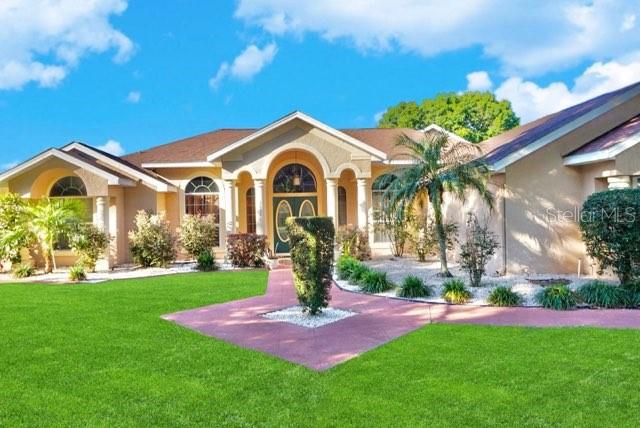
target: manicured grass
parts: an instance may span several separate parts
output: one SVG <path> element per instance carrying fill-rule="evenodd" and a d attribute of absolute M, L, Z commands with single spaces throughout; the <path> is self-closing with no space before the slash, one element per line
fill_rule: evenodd
<path fill-rule="evenodd" d="M 53 286 L 41 285 L 0 285 L 0 426 L 304 426 L 552 426 L 637 426 L 640 409 L 640 395 L 636 393 L 640 380 L 640 331 L 582 328 L 548 329 L 439 325 L 428 326 L 326 372 L 318 373 L 270 356 L 221 342 L 160 319 L 162 314 L 264 293 L 267 273 L 257 272 L 196 274 L 88 285 Z"/>

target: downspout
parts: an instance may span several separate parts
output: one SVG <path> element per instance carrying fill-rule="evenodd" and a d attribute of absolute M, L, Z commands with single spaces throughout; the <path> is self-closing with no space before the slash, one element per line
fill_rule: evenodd
<path fill-rule="evenodd" d="M 502 183 L 502 198 L 501 202 L 502 218 L 502 260 L 503 266 L 502 271 L 502 275 L 506 275 L 507 271 L 507 259 L 506 236 L 507 231 L 506 222 L 506 183 Z"/>

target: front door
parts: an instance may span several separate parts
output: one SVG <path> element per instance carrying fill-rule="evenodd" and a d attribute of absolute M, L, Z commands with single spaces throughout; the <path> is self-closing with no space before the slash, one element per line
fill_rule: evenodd
<path fill-rule="evenodd" d="M 317 196 L 287 196 L 279 197 L 277 196 L 273 198 L 274 216 L 274 234 L 275 254 L 289 253 L 289 238 L 286 227 L 286 220 L 290 217 L 309 217 L 317 215 Z"/>

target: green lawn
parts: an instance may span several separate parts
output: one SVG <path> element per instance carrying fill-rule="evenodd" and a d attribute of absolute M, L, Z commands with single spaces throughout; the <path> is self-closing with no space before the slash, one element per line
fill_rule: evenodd
<path fill-rule="evenodd" d="M 162 314 L 264 293 L 267 273 L 255 272 L 180 275 L 91 285 L 52 286 L 44 285 L 0 285 L 0 426 L 274 426 L 480 426 L 497 425 L 638 426 L 640 422 L 640 332 L 585 328 L 545 329 L 439 325 L 428 326 L 326 372 L 318 373 L 278 359 L 218 341 L 159 319 Z"/>

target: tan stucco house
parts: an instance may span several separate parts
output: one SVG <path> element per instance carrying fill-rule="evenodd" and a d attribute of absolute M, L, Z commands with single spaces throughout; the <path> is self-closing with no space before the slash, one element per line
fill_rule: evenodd
<path fill-rule="evenodd" d="M 25 198 L 72 197 L 87 201 L 87 219 L 107 231 L 114 239 L 103 268 L 129 262 L 127 235 L 139 210 L 163 213 L 176 229 L 186 214 L 213 214 L 219 222 L 219 257 L 224 258 L 225 237 L 230 233 L 243 232 L 267 234 L 273 255 L 288 253 L 287 235 L 282 226 L 286 217 L 301 215 L 325 215 L 333 217 L 336 225 L 369 228 L 373 252 L 389 252 L 389 245 L 382 236 L 373 232 L 374 213 L 380 202 L 380 191 L 376 189 L 376 177 L 408 162 L 396 153 L 395 142 L 402 133 L 417 139 L 430 132 L 447 132 L 435 126 L 419 131 L 408 129 L 336 129 L 296 110 L 259 129 L 220 129 L 121 157 L 117 157 L 78 142 L 47 150 L 0 175 L 0 192 L 14 192 Z M 496 196 L 496 207 L 491 213 L 471 195 L 464 204 L 451 200 L 446 207 L 448 220 L 464 224 L 466 212 L 472 211 L 486 215 L 502 242 L 502 249 L 490 267 L 497 272 L 575 272 L 580 261 L 582 271 L 589 272 L 591 263 L 586 257 L 577 224 L 566 213 L 574 212 L 590 193 L 609 188 L 637 186 L 640 166 L 640 83 L 596 98 L 514 129 L 481 144 L 483 154 L 493 170 L 492 188 Z M 62 264 L 73 262 L 73 254 L 61 249 L 57 255 Z"/>

